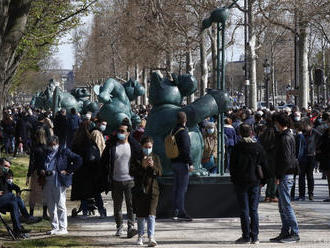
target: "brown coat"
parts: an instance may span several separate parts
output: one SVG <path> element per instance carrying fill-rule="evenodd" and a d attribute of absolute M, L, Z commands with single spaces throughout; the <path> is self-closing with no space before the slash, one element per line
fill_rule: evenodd
<path fill-rule="evenodd" d="M 207 161 L 210 159 L 211 155 L 213 155 L 216 160 L 217 156 L 217 139 L 215 135 L 209 136 L 206 135 L 202 138 L 204 138 L 204 149 L 203 156 L 202 160 Z"/>
<path fill-rule="evenodd" d="M 153 167 L 148 167 L 144 168 L 142 165 L 148 157 L 145 157 L 141 160 L 136 163 L 131 165 L 130 173 L 134 178 L 135 183 L 136 187 L 143 187 L 145 192 L 143 195 L 134 193 L 133 189 L 133 204 L 135 212 L 138 217 L 146 217 L 150 215 L 156 215 L 157 208 L 159 195 L 159 189 L 157 179 L 157 177 L 162 175 L 161 163 L 159 157 L 155 154 L 151 154 L 149 157 L 151 156 L 154 162 Z"/>

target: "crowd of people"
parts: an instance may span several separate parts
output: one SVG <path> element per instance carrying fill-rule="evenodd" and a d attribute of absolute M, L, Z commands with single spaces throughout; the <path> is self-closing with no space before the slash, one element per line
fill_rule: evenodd
<path fill-rule="evenodd" d="M 159 192 L 157 178 L 162 175 L 162 166 L 159 158 L 153 151 L 153 139 L 143 133 L 151 106 L 132 106 L 133 111 L 141 117 L 141 123 L 133 128 L 128 119 L 124 119 L 118 128 L 110 135 L 104 135 L 108 123 L 92 113 L 81 115 L 73 108 L 68 114 L 64 108 L 55 113 L 20 106 L 4 109 L 3 118 L 0 124 L 2 144 L 1 150 L 7 157 L 11 154 L 14 158 L 20 153 L 26 153 L 30 157 L 26 183 L 31 189 L 29 196 L 29 213 L 18 193 L 14 195 L 12 190 L 21 191 L 12 185 L 13 174 L 10 168 L 10 159 L 0 160 L 0 209 L 11 213 L 15 234 L 22 239 L 28 237 L 27 231 L 21 224 L 21 219 L 30 224 L 42 220 L 35 216 L 34 208 L 38 205 L 43 206 L 43 218 L 51 221 L 50 235 L 63 235 L 68 233 L 67 226 L 66 191 L 71 185 L 71 200 L 79 201 L 83 218 L 87 218 L 89 211 L 89 201 L 94 201 L 100 217 L 104 219 L 107 215 L 101 193 L 111 192 L 116 228 L 116 236 L 122 236 L 124 232 L 122 205 L 125 199 L 127 214 L 127 237 L 131 238 L 138 234 L 137 245 L 143 245 L 145 220 L 147 224 L 148 246 L 156 246 L 155 233 L 155 223 Z M 306 198 L 306 177 L 308 187 L 307 196 L 310 201 L 314 201 L 314 171 L 321 171 L 330 184 L 330 118 L 328 110 L 315 108 L 299 110 L 297 106 L 292 109 L 275 110 L 261 109 L 254 112 L 247 108 L 234 109 L 226 113 L 224 124 L 225 144 L 225 170 L 230 173 L 239 204 L 242 230 L 242 236 L 236 243 L 258 243 L 259 226 L 258 213 L 258 206 L 260 199 L 260 186 L 267 185 L 264 202 L 278 202 L 282 225 L 280 235 L 270 241 L 277 242 L 299 242 L 299 229 L 291 201 L 298 200 L 303 202 Z M 173 196 L 173 220 L 193 221 L 185 209 L 185 196 L 189 183 L 189 174 L 194 168 L 190 152 L 190 139 L 186 125 L 188 116 L 183 112 L 177 112 L 177 126 L 172 131 L 177 143 L 179 155 L 171 160 L 174 175 Z M 211 117 L 199 124 L 204 140 L 204 149 L 201 164 L 210 174 L 218 173 L 217 162 L 217 117 Z M 295 196 L 296 177 L 298 177 L 299 196 Z M 330 202 L 330 185 L 329 197 L 323 201 Z"/>

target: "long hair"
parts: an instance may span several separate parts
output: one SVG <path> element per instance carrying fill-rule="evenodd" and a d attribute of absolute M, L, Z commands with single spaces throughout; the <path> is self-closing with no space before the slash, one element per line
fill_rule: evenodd
<path fill-rule="evenodd" d="M 36 144 L 41 145 L 46 145 L 47 143 L 47 141 L 46 132 L 44 128 L 38 128 L 36 132 L 34 137 Z"/>
<path fill-rule="evenodd" d="M 72 146 L 78 148 L 85 145 L 86 143 L 91 141 L 91 135 L 89 131 L 90 124 L 90 120 L 84 120 L 80 125 L 80 126 L 76 132 L 75 132 L 72 143 Z"/>

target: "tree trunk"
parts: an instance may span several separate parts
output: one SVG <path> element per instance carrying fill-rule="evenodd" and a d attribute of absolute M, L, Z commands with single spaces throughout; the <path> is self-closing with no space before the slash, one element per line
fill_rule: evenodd
<path fill-rule="evenodd" d="M 147 74 L 147 70 L 145 67 L 143 70 L 143 85 L 145 89 L 145 93 L 143 97 L 143 103 L 144 105 L 148 105 L 148 85 L 147 76 L 148 72 Z"/>
<path fill-rule="evenodd" d="M 1 22 L 0 31 L 0 87 L 1 91 L 0 94 L 1 99 L 0 100 L 0 117 L 2 117 L 2 109 L 6 104 L 6 98 L 11 80 L 15 73 L 22 58 L 23 51 L 17 55 L 17 48 L 22 37 L 25 31 L 28 15 L 31 5 L 32 0 L 22 0 L 20 1 L 2 1 L 0 5 L 0 24 Z"/>
<path fill-rule="evenodd" d="M 209 34 L 209 35 L 211 42 L 212 63 L 212 83 L 208 86 L 211 88 L 216 89 L 216 79 L 217 61 L 217 48 L 216 31 L 217 33 L 216 26 L 212 24 L 211 31 Z"/>
<path fill-rule="evenodd" d="M 201 81 L 200 92 L 200 96 L 202 96 L 206 94 L 206 90 L 208 86 L 208 70 L 207 57 L 205 43 L 205 32 L 202 32 L 201 36 L 200 45 L 200 57 L 201 75 Z"/>
<path fill-rule="evenodd" d="M 257 110 L 257 89 L 256 70 L 256 57 L 255 44 L 256 38 L 254 34 L 250 37 L 249 48 L 249 59 L 248 59 L 250 63 L 249 69 L 250 79 L 250 108 L 254 110 Z"/>
<path fill-rule="evenodd" d="M 250 108 L 254 110 L 257 110 L 257 90 L 256 69 L 256 57 L 257 59 L 256 50 L 256 35 L 254 25 L 254 20 L 253 9 L 252 9 L 254 1 L 250 0 L 248 2 L 248 21 L 249 27 L 248 31 L 249 41 L 248 49 L 249 51 L 248 55 L 250 78 Z"/>
<path fill-rule="evenodd" d="M 308 108 L 308 96 L 309 86 L 308 65 L 307 35 L 307 31 L 306 27 L 300 27 L 299 41 L 298 45 L 299 53 L 299 73 L 300 77 L 299 86 L 299 104 L 300 108 Z"/>
<path fill-rule="evenodd" d="M 188 44 L 187 46 L 186 55 L 186 73 L 191 74 L 189 75 L 193 75 L 194 70 L 193 65 L 192 57 L 192 53 L 190 48 Z M 188 97 L 188 103 L 192 103 L 194 100 L 194 92 L 192 95 Z"/>
<path fill-rule="evenodd" d="M 135 66 L 135 80 L 139 82 L 141 82 L 141 72 L 139 68 L 139 66 L 137 63 Z M 136 102 L 139 106 L 140 105 L 142 100 L 141 98 L 142 98 L 140 95 L 138 98 L 137 96 Z"/>
<path fill-rule="evenodd" d="M 168 73 L 172 73 L 173 71 L 173 56 L 171 52 L 169 51 L 167 51 L 166 54 L 166 69 Z"/>
<path fill-rule="evenodd" d="M 327 72 L 326 67 L 326 53 L 325 55 L 326 48 L 326 44 L 327 43 L 323 42 L 322 47 L 322 67 L 324 72 L 324 76 L 323 80 L 324 84 L 322 85 L 323 95 L 322 93 L 323 99 L 323 105 L 326 105 L 327 103 L 327 85 L 325 76 Z"/>

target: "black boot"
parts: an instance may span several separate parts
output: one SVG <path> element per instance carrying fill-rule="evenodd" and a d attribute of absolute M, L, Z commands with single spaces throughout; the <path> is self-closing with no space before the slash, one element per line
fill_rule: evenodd
<path fill-rule="evenodd" d="M 43 219 L 48 220 L 49 220 L 49 216 L 47 214 L 47 206 L 43 206 Z"/>
<path fill-rule="evenodd" d="M 32 216 L 34 215 L 34 207 L 31 207 L 30 205 L 30 214 L 29 212 L 30 216 Z"/>

